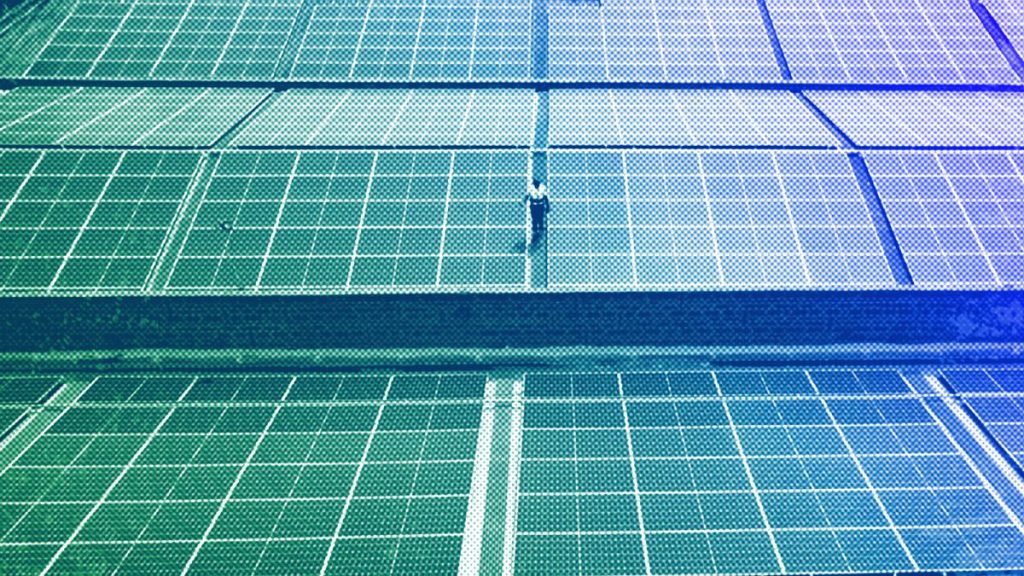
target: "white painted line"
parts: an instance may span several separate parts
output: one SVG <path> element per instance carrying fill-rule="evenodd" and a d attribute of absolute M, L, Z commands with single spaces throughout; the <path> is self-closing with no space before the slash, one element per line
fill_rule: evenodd
<path fill-rule="evenodd" d="M 489 473 L 491 458 L 491 447 L 494 424 L 495 396 L 495 381 L 488 379 L 486 383 L 475 457 L 469 496 L 458 572 L 460 576 L 474 576 L 478 574 L 483 543 L 483 534 Z"/>
<path fill-rule="evenodd" d="M 514 571 L 516 536 L 518 513 L 519 482 L 523 419 L 523 403 L 522 398 L 524 386 L 523 381 L 517 381 L 514 385 L 511 415 L 510 420 L 510 433 L 508 457 L 508 476 L 502 570 L 503 576 L 513 576 Z"/>

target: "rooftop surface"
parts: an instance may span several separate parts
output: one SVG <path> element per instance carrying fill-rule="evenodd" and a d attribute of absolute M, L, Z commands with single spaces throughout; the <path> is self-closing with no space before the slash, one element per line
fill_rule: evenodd
<path fill-rule="evenodd" d="M 1024 2 L 1017 0 L 126 0 L 0 0 L 0 574 L 535 574 L 539 575 L 1024 574 L 1024 62 Z M 550 212 L 533 235 L 524 200 L 536 180 L 549 192 Z"/>

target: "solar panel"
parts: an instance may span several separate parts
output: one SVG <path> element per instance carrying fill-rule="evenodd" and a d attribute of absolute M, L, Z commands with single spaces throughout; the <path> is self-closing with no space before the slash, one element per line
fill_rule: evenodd
<path fill-rule="evenodd" d="M 268 79 L 273 77 L 301 5 L 301 0 L 133 0 L 117 3 L 84 0 L 75 2 L 65 1 L 65 18 L 53 32 L 25 75 L 30 77 L 149 78 L 225 78 Z"/>
<path fill-rule="evenodd" d="M 58 382 L 60 378 L 44 376 L 31 376 L 27 377 L 19 376 L 5 375 L 0 377 L 0 404 L 7 405 L 30 404 L 39 402 Z"/>
<path fill-rule="evenodd" d="M 1015 459 L 1018 466 L 1024 466 L 1024 371 L 1017 369 L 969 369 L 961 368 L 943 370 L 943 374 L 947 380 L 960 395 L 1002 447 Z"/>
<path fill-rule="evenodd" d="M 1024 179 L 1021 173 L 1024 159 L 1017 154 L 994 152 L 871 152 L 864 156 L 915 283 L 921 285 L 1000 285 L 1021 282 L 1024 278 Z"/>
<path fill-rule="evenodd" d="M 138 290 L 143 288 L 154 267 L 200 159 L 196 154 L 139 152 L 54 152 L 6 151 L 0 157 L 0 200 L 4 201 L 0 221 L 0 291 L 96 290 Z"/>
<path fill-rule="evenodd" d="M 525 211 L 521 202 L 526 190 L 526 153 L 474 152 L 334 153 L 326 152 L 234 153 L 222 154 L 187 226 L 187 234 L 169 277 L 168 289 L 237 288 L 295 290 L 328 290 L 358 287 L 525 286 Z"/>
<path fill-rule="evenodd" d="M 806 94 L 824 113 L 859 146 L 874 147 L 980 147 L 993 146 L 1024 147 L 1024 94 L 1013 92 L 893 92 L 813 91 Z"/>
<path fill-rule="evenodd" d="M 1024 394 L 1024 370 L 1014 368 L 1000 369 L 978 369 L 959 368 L 943 370 L 943 373 L 956 392 L 964 396 L 993 394 L 994 395 L 1017 395 Z"/>
<path fill-rule="evenodd" d="M 106 376 L 98 378 L 77 401 L 62 407 L 59 418 L 0 471 L 0 492 L 6 505 L 0 519 L 0 548 L 6 570 L 17 572 L 163 572 L 248 571 L 258 573 L 345 573 L 414 572 L 425 567 L 449 573 L 458 565 L 480 419 L 484 377 L 475 375 L 412 375 L 385 376 L 207 376 L 193 377 Z"/>
<path fill-rule="evenodd" d="M 520 468 L 515 568 L 517 573 L 594 573 L 649 574 L 881 572 L 1016 567 L 1024 565 L 1024 541 L 1017 516 L 979 472 L 972 458 L 917 396 L 909 393 L 896 372 L 722 372 L 715 373 L 527 375 Z M 833 394 L 829 388 L 879 387 L 895 390 L 884 394 Z M 786 395 L 760 395 L 766 385 L 786 389 Z"/>
<path fill-rule="evenodd" d="M 552 286 L 586 288 L 598 286 L 690 287 L 713 286 L 888 286 L 893 282 L 867 207 L 845 156 L 837 153 L 743 152 L 726 151 L 698 153 L 662 152 L 555 152 L 550 155 L 549 170 L 552 209 L 550 217 L 549 272 Z"/>
<path fill-rule="evenodd" d="M 36 407 L 59 383 L 60 377 L 28 377 L 4 375 L 0 377 L 0 448 L 4 445 L 5 441 L 17 426 L 28 409 Z"/>
<path fill-rule="evenodd" d="M 416 2 L 411 0 L 342 0 L 326 4 L 315 4 L 290 73 L 292 78 L 407 80 L 444 79 L 448 80 L 525 79 L 530 77 L 531 43 L 530 1 L 526 0 L 500 0 L 485 2 L 473 0 L 452 0 L 441 3 Z"/>
<path fill-rule="evenodd" d="M 29 67 L 51 33 L 66 18 L 69 7 L 65 1 L 39 3 L 29 2 L 16 13 L 12 13 L 0 23 L 0 33 L 3 37 L 4 50 L 0 52 L 0 75 L 7 77 L 19 76 Z"/>
<path fill-rule="evenodd" d="M 173 88 L 21 87 L 0 98 L 0 145 L 166 146 L 210 146 L 268 94 L 266 90 Z"/>
<path fill-rule="evenodd" d="M 730 0 L 722 2 L 682 3 L 666 3 L 629 0 L 604 0 L 600 2 L 559 2 L 549 4 L 549 77 L 560 80 L 687 81 L 773 81 L 781 79 L 756 0 Z"/>
<path fill-rule="evenodd" d="M 550 93 L 551 119 L 549 143 L 554 146 L 716 146 L 735 147 L 758 146 L 783 147 L 836 147 L 837 143 L 825 127 L 791 93 L 778 91 L 716 90 L 555 90 Z"/>
<path fill-rule="evenodd" d="M 959 0 L 845 0 L 841 2 L 821 2 L 817 0 L 766 0 L 793 78 L 800 81 L 902 84 L 908 83 L 1017 84 L 1019 80 L 967 3 Z"/>
<path fill-rule="evenodd" d="M 293 90 L 286 93 L 250 122 L 233 142 L 235 146 L 406 146 L 439 146 L 526 147 L 533 143 L 534 94 L 525 90 L 369 90 L 349 91 Z"/>

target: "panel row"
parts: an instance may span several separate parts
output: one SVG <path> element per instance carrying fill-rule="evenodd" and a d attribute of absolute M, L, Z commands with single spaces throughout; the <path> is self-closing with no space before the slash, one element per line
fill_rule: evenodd
<path fill-rule="evenodd" d="M 272 96 L 265 90 L 227 89 L 62 87 L 23 87 L 0 95 L 0 146 L 181 147 L 298 148 L 451 147 L 526 148 L 538 142 L 534 132 L 540 110 L 536 93 L 526 90 L 291 90 Z M 550 91 L 547 142 L 551 147 L 719 147 L 838 148 L 841 144 L 816 113 L 820 110 L 856 147 L 931 148 L 1024 147 L 1024 92 L 876 91 L 809 91 L 809 104 L 787 91 L 727 90 L 562 90 Z"/>
<path fill-rule="evenodd" d="M 326 376 L 308 377 L 250 375 L 227 377 L 114 376 L 97 378 L 78 401 L 63 407 L 41 434 L 15 446 L 0 469 L 0 563 L 6 573 L 222 572 L 359 574 L 389 572 L 411 574 L 425 567 L 448 574 L 458 568 L 482 410 L 483 375 Z M 313 389 L 320 404 L 308 404 Z"/>
<path fill-rule="evenodd" d="M 936 411 L 942 400 L 916 395 L 903 383 L 904 392 L 893 396 L 893 386 L 883 385 L 884 395 L 833 397 L 816 393 L 833 382 L 901 382 L 898 372 L 821 370 L 813 372 L 765 372 L 757 377 L 729 372 L 649 375 L 666 382 L 707 381 L 713 391 L 728 381 L 802 383 L 802 397 L 688 396 L 669 400 L 630 396 L 626 386 L 636 385 L 638 374 L 526 375 L 526 389 L 549 389 L 554 381 L 588 391 L 618 380 L 620 393 L 558 400 L 528 395 L 524 407 L 514 572 L 522 574 L 621 574 L 864 573 L 873 572 L 1016 569 L 1024 564 L 1024 541 L 1019 508 L 982 473 L 983 452 L 962 442 L 955 419 Z"/>
<path fill-rule="evenodd" d="M 694 574 L 872 573 L 1024 569 L 1023 500 L 993 464 L 1002 457 L 971 441 L 970 422 L 943 408 L 957 392 L 1017 458 L 1024 370 L 1006 366 L 996 369 L 951 367 L 935 373 L 881 368 L 691 372 L 526 374 L 515 425 L 490 426 L 509 417 L 507 405 L 491 415 L 490 397 L 484 374 L 265 375 L 109 374 L 83 384 L 84 393 L 45 416 L 52 423 L 25 433 L 32 437 L 0 447 L 0 562 L 11 573 L 238 572 L 265 574 L 455 573 L 476 549 L 517 574 Z M 0 381 L 0 406 L 36 395 L 41 379 L 12 376 Z M 501 521 L 482 533 L 472 530 L 471 502 L 485 502 Z M 944 378 L 947 388 L 926 392 L 928 378 Z"/>
<path fill-rule="evenodd" d="M 344 290 L 352 288 L 529 287 L 524 202 L 531 164 L 527 152 L 228 152 L 208 157 L 195 153 L 127 152 L 8 151 L 0 155 L 0 287 L 9 291 L 172 290 Z M 902 259 L 919 287 L 1015 286 L 1024 280 L 1024 156 L 1003 152 L 873 152 L 864 154 L 873 187 L 858 177 L 845 152 L 751 151 L 703 152 L 551 152 L 547 168 L 552 210 L 548 219 L 547 263 L 549 287 L 569 289 L 648 287 L 677 288 L 894 287 L 893 258 Z M 875 228 L 877 219 L 886 218 L 896 240 Z M 882 204 L 869 203 L 876 190 Z"/>
<path fill-rule="evenodd" d="M 535 58 L 546 59 L 547 78 L 568 81 L 633 81 L 772 82 L 784 80 L 771 45 L 775 35 L 795 80 L 808 82 L 1010 84 L 1020 80 L 967 0 L 923 0 L 911 3 L 888 0 L 853 0 L 825 5 L 813 0 L 768 0 L 766 18 L 755 0 L 678 5 L 626 0 L 594 2 L 552 2 L 547 8 L 546 28 L 537 31 L 529 0 L 485 2 L 458 0 L 437 5 L 393 0 L 323 0 L 304 4 L 298 0 L 137 0 L 114 4 L 95 1 L 60 0 L 40 9 L 10 34 L 20 53 L 0 61 L 7 76 L 67 78 L 261 79 L 284 78 L 341 81 L 445 80 L 449 81 L 528 80 L 543 72 L 530 66 Z M 993 0 L 985 3 L 1019 50 L 1021 40 L 1021 6 L 1009 1 Z"/>
<path fill-rule="evenodd" d="M 526 148 L 535 144 L 538 104 L 536 93 L 528 90 L 289 90 L 260 105 L 269 94 L 267 90 L 168 88 L 50 88 L 22 87 L 0 95 L 0 146 L 17 147 L 48 146 L 169 148 L 197 148 L 217 145 L 238 148 L 345 148 L 424 147 Z M 788 91 L 750 90 L 564 90 L 550 91 L 548 144 L 555 148 L 651 147 L 656 148 L 838 148 L 842 145 L 799 97 Z M 872 91 L 817 91 L 807 92 L 811 102 L 858 148 L 1024 148 L 1024 92 Z M 245 119 L 240 132 L 223 142 L 220 138 Z"/>
<path fill-rule="evenodd" d="M 35 291 L 107 289 L 138 291 L 154 283 L 157 264 L 166 261 L 169 276 L 157 289 L 341 289 L 360 286 L 525 286 L 525 211 L 521 201 L 527 190 L 527 154 L 478 152 L 368 153 L 231 153 L 208 159 L 210 176 L 197 183 L 200 154 L 140 152 L 6 152 L 1 156 L 0 287 Z M 170 246 L 168 236 L 177 223 L 179 242 Z"/>

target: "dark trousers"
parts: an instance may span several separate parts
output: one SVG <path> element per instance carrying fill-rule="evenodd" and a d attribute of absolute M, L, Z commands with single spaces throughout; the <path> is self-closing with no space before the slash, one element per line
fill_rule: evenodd
<path fill-rule="evenodd" d="M 544 230 L 545 226 L 544 218 L 545 216 L 545 207 L 543 203 L 531 201 L 530 204 L 530 210 L 533 232 L 540 232 Z"/>

